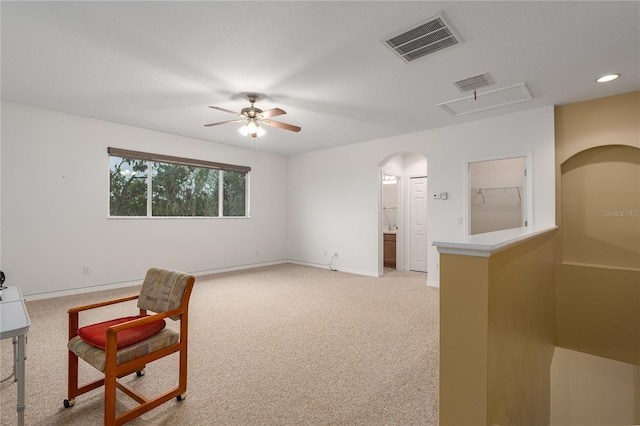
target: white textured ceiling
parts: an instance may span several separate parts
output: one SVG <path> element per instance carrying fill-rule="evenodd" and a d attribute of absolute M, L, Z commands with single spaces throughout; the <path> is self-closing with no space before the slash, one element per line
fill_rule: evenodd
<path fill-rule="evenodd" d="M 237 133 L 237 124 L 205 128 L 203 124 L 235 118 L 207 107 L 213 105 L 236 111 L 249 105 L 243 95 L 251 91 L 262 95 L 256 106 L 263 109 L 278 107 L 288 112 L 276 120 L 303 127 L 299 134 L 267 126 L 267 134 L 259 139 L 259 150 L 288 155 L 408 133 L 549 105 L 571 103 L 640 89 L 640 1 L 588 1 L 472 2 L 452 1 L 302 1 L 98 2 L 1 2 L 1 99 L 246 148 L 250 140 Z M 406 64 L 380 40 L 442 11 L 464 41 L 461 45 Z M 436 104 L 464 97 L 452 82 L 487 72 L 496 83 L 478 93 L 525 82 L 533 97 L 531 101 L 455 118 Z M 605 84 L 595 84 L 595 78 L 610 72 L 622 73 L 621 79 Z"/>

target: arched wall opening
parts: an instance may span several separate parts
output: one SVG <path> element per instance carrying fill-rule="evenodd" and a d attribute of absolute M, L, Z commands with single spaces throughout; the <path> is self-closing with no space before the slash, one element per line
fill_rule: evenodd
<path fill-rule="evenodd" d="M 378 275 L 383 276 L 385 272 L 395 269 L 402 270 L 411 270 L 427 273 L 428 269 L 427 237 L 428 233 L 428 202 L 427 159 L 423 154 L 408 152 L 398 152 L 385 157 L 379 164 L 378 233 Z"/>
<path fill-rule="evenodd" d="M 640 270 L 640 230 L 638 219 L 640 215 L 640 194 L 638 190 L 640 179 L 640 148 L 622 145 L 605 145 L 581 151 L 568 159 L 561 165 L 562 202 L 561 207 L 562 220 L 563 262 L 567 263 L 615 268 L 628 268 Z"/>

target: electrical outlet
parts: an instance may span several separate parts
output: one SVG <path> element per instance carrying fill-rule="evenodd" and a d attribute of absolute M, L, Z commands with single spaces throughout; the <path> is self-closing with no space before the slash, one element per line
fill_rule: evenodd
<path fill-rule="evenodd" d="M 328 256 L 328 252 L 326 249 L 324 252 L 324 256 L 327 257 Z"/>
<path fill-rule="evenodd" d="M 255 255 L 257 256 L 260 255 L 260 250 L 256 249 L 255 251 Z"/>
<path fill-rule="evenodd" d="M 83 266 L 83 274 L 87 275 L 90 274 L 90 270 L 89 266 Z"/>

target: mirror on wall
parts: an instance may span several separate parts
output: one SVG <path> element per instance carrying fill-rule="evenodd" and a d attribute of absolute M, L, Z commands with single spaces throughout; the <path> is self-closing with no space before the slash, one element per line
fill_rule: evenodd
<path fill-rule="evenodd" d="M 398 200 L 399 193 L 398 192 L 398 177 L 393 175 L 383 174 L 382 177 L 382 199 L 383 211 L 382 220 L 383 232 L 392 232 L 396 231 L 398 222 L 397 218 Z"/>
<path fill-rule="evenodd" d="M 471 235 L 527 226 L 527 180 L 526 157 L 511 158 L 472 162 L 468 162 L 469 214 L 469 234 Z"/>
<path fill-rule="evenodd" d="M 396 269 L 397 265 L 398 252 L 397 247 L 397 235 L 399 212 L 399 178 L 393 175 L 382 173 L 382 222 L 383 244 L 383 257 L 384 267 L 389 268 Z"/>

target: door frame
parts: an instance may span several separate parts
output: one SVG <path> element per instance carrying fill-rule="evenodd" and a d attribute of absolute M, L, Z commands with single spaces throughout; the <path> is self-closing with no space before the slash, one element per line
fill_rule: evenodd
<path fill-rule="evenodd" d="M 527 170 L 526 179 L 526 213 L 527 227 L 533 226 L 533 179 L 532 156 L 532 150 L 524 153 L 519 153 L 472 158 L 465 160 L 464 167 L 464 186 L 463 190 L 464 198 L 464 227 L 466 236 L 471 236 L 471 213 L 470 192 L 471 188 L 469 168 L 470 168 L 470 163 L 510 159 L 517 158 L 524 158 L 525 169 Z"/>

